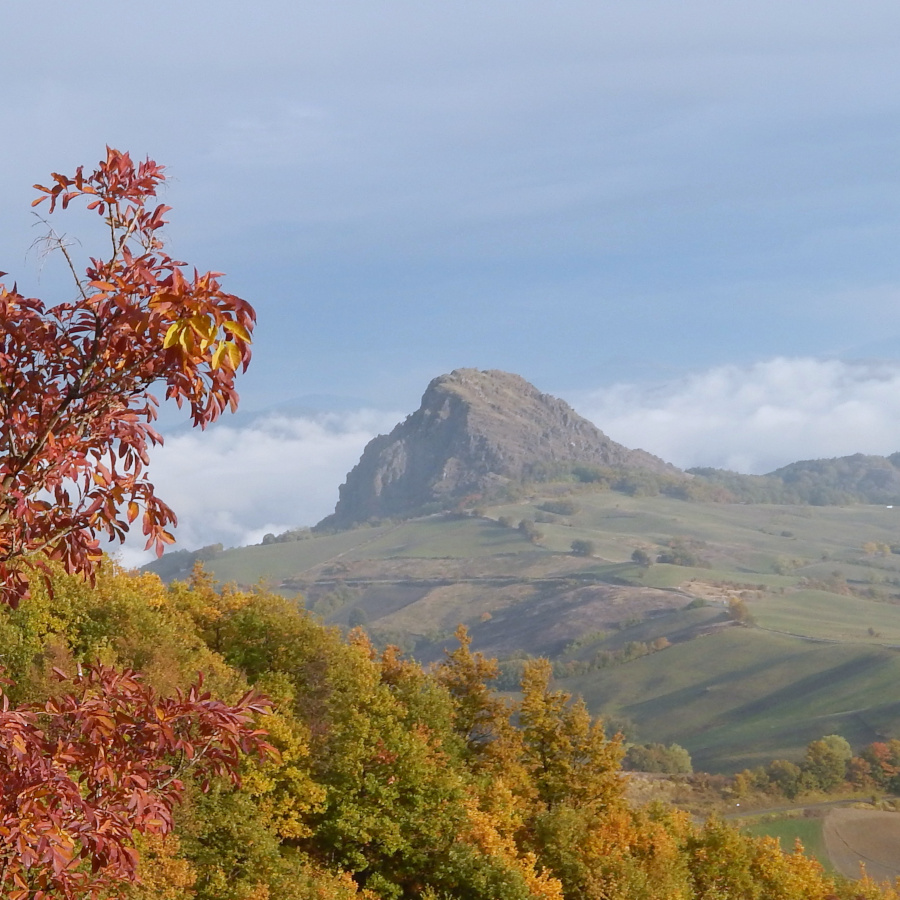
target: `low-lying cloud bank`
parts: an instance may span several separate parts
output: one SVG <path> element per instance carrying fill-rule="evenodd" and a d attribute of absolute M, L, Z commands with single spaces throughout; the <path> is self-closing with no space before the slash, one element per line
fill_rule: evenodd
<path fill-rule="evenodd" d="M 708 465 L 757 475 L 801 459 L 824 458 L 861 453 L 886 455 L 900 449 L 900 363 L 852 363 L 801 358 L 779 358 L 746 367 L 723 365 L 663 386 L 616 385 L 568 398 L 577 410 L 618 442 L 647 450 L 683 468 Z"/>
<path fill-rule="evenodd" d="M 239 428 L 224 422 L 204 432 L 194 431 L 167 436 L 164 445 L 152 451 L 150 474 L 158 494 L 175 509 L 179 522 L 176 532 L 178 549 L 193 549 L 220 542 L 226 547 L 258 543 L 268 531 L 276 534 L 301 525 L 312 525 L 333 511 L 338 498 L 338 487 L 358 460 L 366 444 L 375 434 L 391 429 L 402 414 L 361 410 L 352 412 L 320 414 L 313 417 L 267 416 Z M 140 565 L 154 557 L 142 551 L 143 543 L 136 534 L 117 553 L 126 565 Z"/>
<path fill-rule="evenodd" d="M 712 466 L 750 473 L 764 473 L 795 460 L 862 453 L 885 454 L 900 450 L 900 363 L 864 363 L 780 358 L 745 367 L 724 365 L 666 385 L 619 384 L 564 398 L 615 440 L 630 447 L 641 447 L 681 467 Z M 314 523 L 334 510 L 339 487 L 372 436 L 389 431 L 406 413 L 362 411 L 308 417 L 270 416 L 238 428 L 226 422 L 206 432 L 175 433 L 153 454 L 151 473 L 159 494 L 179 515 L 178 548 L 193 549 L 219 541 L 227 547 L 259 542 L 265 534 Z M 135 538 L 119 553 L 126 564 L 135 565 L 150 559 Z"/>

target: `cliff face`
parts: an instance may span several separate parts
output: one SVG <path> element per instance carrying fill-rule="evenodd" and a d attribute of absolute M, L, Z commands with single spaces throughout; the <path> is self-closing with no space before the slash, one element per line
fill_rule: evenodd
<path fill-rule="evenodd" d="M 377 436 L 367 445 L 359 462 L 348 475 L 335 510 L 321 525 L 343 528 L 374 518 L 410 515 L 427 504 L 448 502 L 524 476 L 535 465 L 576 463 L 674 473 L 678 470 L 643 450 L 630 450 L 614 442 L 560 399 L 542 393 L 518 375 L 492 370 L 460 369 L 432 380 L 423 396 L 420 408 L 386 435 Z"/>

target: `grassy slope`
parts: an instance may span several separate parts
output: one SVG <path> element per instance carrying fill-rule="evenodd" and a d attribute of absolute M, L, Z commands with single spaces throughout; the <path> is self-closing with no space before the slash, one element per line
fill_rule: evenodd
<path fill-rule="evenodd" d="M 873 573 L 900 574 L 900 557 L 866 560 L 859 549 L 867 541 L 894 543 L 900 519 L 900 510 L 877 507 L 794 507 L 688 503 L 663 497 L 635 498 L 611 492 L 574 492 L 578 513 L 537 525 L 544 535 L 540 546 L 555 553 L 568 553 L 573 539 L 591 539 L 597 544 L 597 555 L 610 561 L 626 561 L 638 545 L 654 551 L 675 535 L 709 543 L 708 548 L 699 550 L 719 571 L 739 576 L 740 580 L 791 583 L 797 579 L 774 576 L 772 566 L 777 559 L 798 560 L 802 565 L 790 574 L 824 575 L 839 566 L 849 576 L 871 577 Z M 395 525 L 365 527 L 332 535 L 320 535 L 298 542 L 234 549 L 209 562 L 209 567 L 220 579 L 251 583 L 259 577 L 282 578 L 334 560 L 372 558 L 481 557 L 522 551 L 531 546 L 515 529 L 504 529 L 489 521 L 463 518 L 447 519 L 436 516 Z M 508 515 L 515 520 L 540 516 L 538 496 L 533 502 L 491 508 L 490 517 Z"/>
<path fill-rule="evenodd" d="M 753 629 L 730 628 L 621 665 L 564 680 L 566 689 L 584 696 L 592 710 L 633 720 L 642 739 L 682 744 L 691 752 L 697 768 L 713 771 L 733 771 L 779 758 L 798 758 L 806 743 L 825 734 L 841 733 L 856 746 L 876 739 L 885 719 L 897 716 L 898 704 L 892 702 L 900 674 L 900 653 L 885 648 L 851 644 L 821 644 Z"/>
<path fill-rule="evenodd" d="M 783 595 L 765 595 L 752 602 L 754 620 L 763 628 L 828 640 L 890 644 L 900 645 L 900 607 L 892 604 L 878 603 L 852 596 L 842 596 L 820 590 L 802 590 Z"/>
<path fill-rule="evenodd" d="M 477 641 L 505 622 L 521 620 L 538 603 L 543 611 L 534 621 L 546 624 L 555 596 L 570 598 L 572 578 L 589 576 L 610 582 L 682 590 L 685 604 L 706 585 L 720 583 L 720 595 L 712 608 L 667 612 L 596 636 L 578 651 L 577 658 L 589 661 L 596 651 L 666 636 L 674 645 L 655 654 L 564 680 L 565 688 L 584 695 L 593 710 L 632 718 L 644 740 L 677 741 L 690 749 L 699 768 L 726 771 L 778 757 L 797 758 L 806 742 L 827 733 L 843 733 L 854 745 L 900 732 L 900 706 L 894 701 L 900 666 L 900 605 L 825 591 L 820 583 L 838 574 L 858 589 L 872 584 L 888 599 L 900 574 L 900 556 L 866 557 L 861 548 L 866 542 L 895 543 L 900 510 L 880 507 L 790 507 L 690 503 L 662 497 L 635 498 L 609 492 L 584 490 L 571 492 L 577 511 L 564 517 L 540 511 L 542 496 L 488 510 L 491 519 L 435 517 L 229 552 L 209 563 L 214 575 L 222 581 L 295 580 L 308 583 L 363 573 L 374 581 L 368 589 L 356 587 L 353 602 L 329 615 L 332 621 L 345 623 L 350 606 L 363 607 L 374 630 L 432 636 L 438 649 L 459 620 L 469 624 Z M 645 571 L 628 562 L 638 546 L 655 556 L 672 537 L 683 537 L 711 568 L 655 564 Z M 722 618 L 724 597 L 740 590 L 759 627 L 718 629 L 704 637 L 695 636 Z M 537 520 L 542 537 L 537 547 L 519 532 L 491 522 L 503 515 Z M 568 552 L 573 539 L 593 540 L 599 559 L 577 559 Z M 501 578 L 518 578 L 515 584 L 494 583 Z"/>
<path fill-rule="evenodd" d="M 501 528 L 489 521 L 468 518 L 452 519 L 430 517 L 399 524 L 360 528 L 329 535 L 317 535 L 297 542 L 251 546 L 228 551 L 207 564 L 208 569 L 222 582 L 233 581 L 250 585 L 262 577 L 273 582 L 294 577 L 311 576 L 318 567 L 369 559 L 384 559 L 475 558 L 534 551 L 535 547 L 516 530 Z"/>

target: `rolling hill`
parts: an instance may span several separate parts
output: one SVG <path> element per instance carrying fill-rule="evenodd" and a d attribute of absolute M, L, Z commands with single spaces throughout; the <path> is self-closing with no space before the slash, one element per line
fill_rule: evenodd
<path fill-rule="evenodd" d="M 523 658 L 540 655 L 552 658 L 559 683 L 640 741 L 678 742 L 690 750 L 699 769 L 732 771 L 780 757 L 798 758 L 808 740 L 840 732 L 856 746 L 900 733 L 900 509 L 890 504 L 813 505 L 809 502 L 776 503 L 778 486 L 814 483 L 853 500 L 876 488 L 891 498 L 894 461 L 871 457 L 798 465 L 751 482 L 766 485 L 768 503 L 741 501 L 740 475 L 683 473 L 642 451 L 630 451 L 589 428 L 567 406 L 504 374 L 460 370 L 432 383 L 419 411 L 384 439 L 375 438 L 348 479 L 335 515 L 315 529 L 297 529 L 256 546 L 200 552 L 206 567 L 220 582 L 266 583 L 297 597 L 315 614 L 339 627 L 364 626 L 379 643 L 396 643 L 425 663 L 440 658 L 459 622 L 469 627 L 474 648 L 501 660 L 503 688 L 514 689 Z M 167 577 L 186 577 L 198 553 L 168 554 L 150 567 Z M 470 450 L 477 460 L 467 474 L 464 463 Z"/>

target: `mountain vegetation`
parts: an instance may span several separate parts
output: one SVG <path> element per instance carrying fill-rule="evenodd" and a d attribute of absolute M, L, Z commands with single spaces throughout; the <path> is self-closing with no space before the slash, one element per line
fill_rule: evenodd
<path fill-rule="evenodd" d="M 751 476 L 709 468 L 691 469 L 687 471 L 710 483 L 722 486 L 728 493 L 730 500 L 741 502 L 826 505 L 845 505 L 855 503 L 900 505 L 900 452 L 887 457 L 858 454 L 842 458 L 809 460 L 796 462 L 763 476 Z"/>
<path fill-rule="evenodd" d="M 118 889 L 120 897 L 224 900 L 281 896 L 304 898 L 621 898 L 868 898 L 897 896 L 867 880 L 850 882 L 825 873 L 817 863 L 799 853 L 784 853 L 773 839 L 751 837 L 714 818 L 701 825 L 671 806 L 636 804 L 627 797 L 628 780 L 619 767 L 624 747 L 585 708 L 551 684 L 552 666 L 542 659 L 525 662 L 517 700 L 494 690 L 497 665 L 474 650 L 465 629 L 429 672 L 389 647 L 379 652 L 360 629 L 344 637 L 289 599 L 264 590 L 220 589 L 199 569 L 190 580 L 165 587 L 151 574 L 125 573 L 103 562 L 94 587 L 55 570 L 51 593 L 39 584 L 19 608 L 0 611 L 10 702 L 20 709 L 61 702 L 54 669 L 72 673 L 92 660 L 145 673 L 141 682 L 160 694 L 185 693 L 198 670 L 206 672 L 205 686 L 212 696 L 232 703 L 252 687 L 270 696 L 270 711 L 259 720 L 278 754 L 243 756 L 239 782 L 210 773 L 208 794 L 192 781 L 173 810 L 173 830 L 165 837 L 136 837 L 139 880 Z M 34 871 L 25 858 L 26 888 L 5 890 L 10 897 L 65 896 L 27 881 Z"/>

